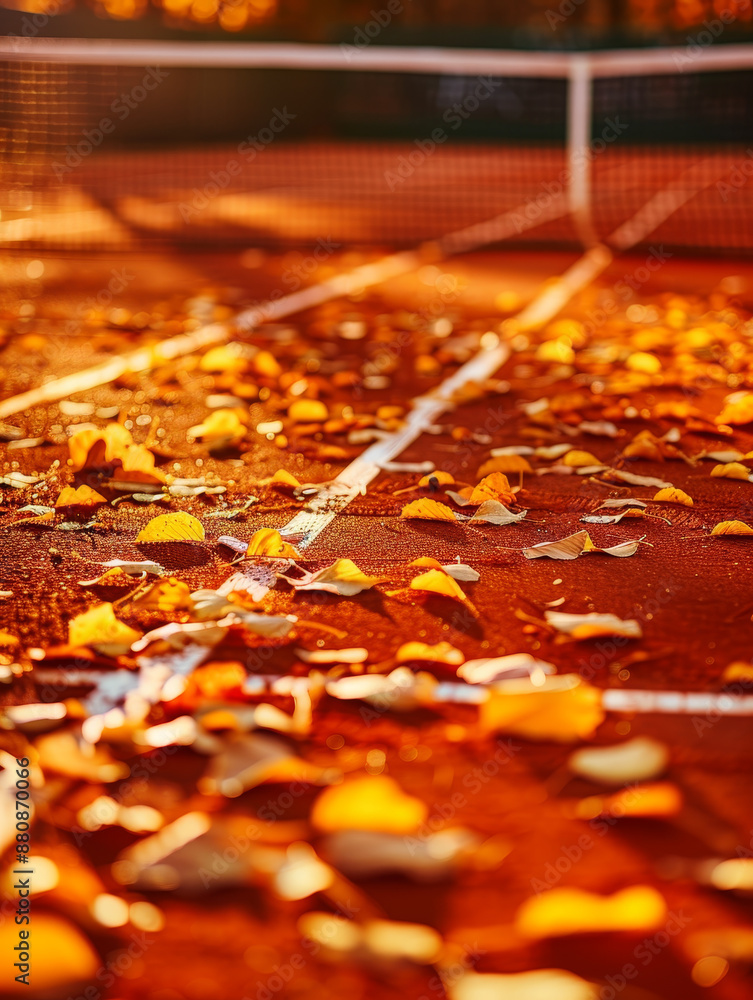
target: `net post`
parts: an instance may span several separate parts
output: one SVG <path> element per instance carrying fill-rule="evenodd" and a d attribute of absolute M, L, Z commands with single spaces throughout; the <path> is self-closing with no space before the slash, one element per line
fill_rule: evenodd
<path fill-rule="evenodd" d="M 591 207 L 591 158 L 592 74 L 589 55 L 579 53 L 571 59 L 568 72 L 567 111 L 567 151 L 569 178 L 568 191 L 569 207 L 579 237 L 587 249 L 599 242 L 593 226 Z"/>

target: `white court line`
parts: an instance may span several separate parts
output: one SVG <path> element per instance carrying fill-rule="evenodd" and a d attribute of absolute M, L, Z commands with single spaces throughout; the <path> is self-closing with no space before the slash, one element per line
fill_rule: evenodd
<path fill-rule="evenodd" d="M 289 534 L 302 534 L 303 538 L 296 544 L 299 549 L 306 549 L 318 536 L 379 474 L 381 464 L 395 458 L 420 437 L 452 403 L 455 393 L 468 382 L 490 379 L 510 355 L 509 347 L 503 342 L 497 347 L 481 351 L 429 394 L 413 400 L 411 410 L 401 430 L 369 447 L 338 476 L 335 487 L 324 491 L 310 502 L 306 511 L 299 512 L 280 531 Z M 585 288 L 608 267 L 615 257 L 609 243 L 619 250 L 626 250 L 647 237 L 679 208 L 717 178 L 709 174 L 700 184 L 695 174 L 702 173 L 710 161 L 701 161 L 682 173 L 601 243 L 586 252 L 553 283 L 547 283 L 523 310 L 507 322 L 510 329 L 521 330 L 540 327 L 554 317 L 574 295 Z"/>

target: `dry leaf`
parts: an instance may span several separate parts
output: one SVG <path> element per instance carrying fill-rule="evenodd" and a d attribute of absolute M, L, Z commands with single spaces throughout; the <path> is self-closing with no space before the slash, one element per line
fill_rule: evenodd
<path fill-rule="evenodd" d="M 646 516 L 642 508 L 629 508 L 619 513 L 612 515 L 601 515 L 597 514 L 589 515 L 584 515 L 581 519 L 582 522 L 600 524 L 613 524 L 618 523 L 624 518 L 642 518 Z"/>
<path fill-rule="evenodd" d="M 87 485 L 81 485 L 77 489 L 69 486 L 63 489 L 55 502 L 55 508 L 87 508 L 96 506 L 107 502 L 103 496 Z"/>
<path fill-rule="evenodd" d="M 716 465 L 711 471 L 711 477 L 720 478 L 720 477 L 753 482 L 753 476 L 749 468 L 738 462 L 732 462 Z"/>
<path fill-rule="evenodd" d="M 286 580 L 297 590 L 305 591 L 318 590 L 338 594 L 342 596 L 353 596 L 364 590 L 370 589 L 376 584 L 383 581 L 379 578 L 368 576 L 361 571 L 354 562 L 346 558 L 340 558 L 332 565 L 314 573 L 308 573 L 300 580 L 285 576 Z"/>
<path fill-rule="evenodd" d="M 562 560 L 569 560 L 574 559 L 583 554 L 598 553 L 621 557 L 631 556 L 637 551 L 639 540 L 631 540 L 606 548 L 595 547 L 587 531 L 580 531 L 562 539 L 551 542 L 543 542 L 531 547 L 522 550 L 524 555 L 530 559 L 544 557 Z"/>
<path fill-rule="evenodd" d="M 136 539 L 136 543 L 152 543 L 194 541 L 203 541 L 205 537 L 204 528 L 198 519 L 183 511 L 159 515 L 151 520 L 139 533 Z"/>
<path fill-rule="evenodd" d="M 578 802 L 573 810 L 576 818 L 590 820 L 597 816 L 613 816 L 617 818 L 628 816 L 666 818 L 676 815 L 682 807 L 682 795 L 676 786 L 668 781 L 626 788 L 610 796 L 591 796 Z"/>
<path fill-rule="evenodd" d="M 532 473 L 533 470 L 526 458 L 519 454 L 498 454 L 483 464 L 479 469 L 477 475 L 481 480 L 496 473 L 501 474 L 511 474 Z"/>
<path fill-rule="evenodd" d="M 328 417 L 328 411 L 326 406 L 321 400 L 307 399 L 297 399 L 290 404 L 288 408 L 288 415 L 293 422 L 298 423 L 314 423 L 326 421 Z"/>
<path fill-rule="evenodd" d="M 529 739 L 559 742 L 573 742 L 590 738 L 603 720 L 605 713 L 601 706 L 601 692 L 584 681 L 577 674 L 566 674 L 546 678 L 543 684 L 535 684 L 529 679 L 507 681 L 502 689 L 490 689 L 489 698 L 480 705 L 479 724 L 484 733 L 503 732 Z"/>
<path fill-rule="evenodd" d="M 302 484 L 295 476 L 283 469 L 278 469 L 274 475 L 261 481 L 260 485 L 269 486 L 280 489 L 289 490 L 296 490 L 301 488 Z"/>
<path fill-rule="evenodd" d="M 495 500 L 503 504 L 510 504 L 515 502 L 515 495 L 511 488 L 507 478 L 502 472 L 492 472 L 478 483 L 469 496 L 469 505 L 479 505 L 488 500 Z"/>
<path fill-rule="evenodd" d="M 428 592 L 449 597 L 467 603 L 467 597 L 455 580 L 442 570 L 432 569 L 413 579 L 410 584 L 410 589 Z"/>
<path fill-rule="evenodd" d="M 189 439 L 200 439 L 204 441 L 211 447 L 217 448 L 230 447 L 239 443 L 246 434 L 247 428 L 245 421 L 241 417 L 237 409 L 216 409 L 200 424 L 190 427 L 187 432 Z"/>
<path fill-rule="evenodd" d="M 730 536 L 748 536 L 753 535 L 753 528 L 744 522 L 737 520 L 725 521 L 717 523 L 711 531 L 711 535 L 716 536 L 720 536 L 725 535 Z"/>
<path fill-rule="evenodd" d="M 421 498 L 406 505 L 402 510 L 400 514 L 401 518 L 416 519 L 423 519 L 441 521 L 448 521 L 456 523 L 456 519 L 454 514 L 450 508 L 439 502 L 430 498 Z"/>
<path fill-rule="evenodd" d="M 284 541 L 278 530 L 267 528 L 261 528 L 252 535 L 245 550 L 246 556 L 261 556 L 277 558 L 295 559 L 301 557 L 293 545 Z M 222 536 L 225 538 L 230 536 Z"/>
<path fill-rule="evenodd" d="M 526 653 L 517 653 L 499 657 L 468 660 L 458 669 L 457 674 L 470 684 L 489 684 L 499 680 L 530 678 L 538 685 L 542 684 L 546 675 L 557 673 L 553 664 L 538 659 Z"/>
<path fill-rule="evenodd" d="M 619 744 L 600 747 L 589 747 L 576 750 L 568 759 L 568 767 L 573 773 L 602 784 L 623 785 L 629 782 L 645 781 L 656 777 L 665 771 L 669 761 L 669 752 L 666 746 L 650 737 L 640 736 Z"/>
<path fill-rule="evenodd" d="M 104 469 L 115 465 L 114 479 L 145 483 L 164 483 L 166 476 L 155 466 L 155 457 L 149 449 L 134 443 L 131 433 L 120 424 L 108 424 L 103 430 L 93 429 L 85 429 L 73 434 L 69 440 L 69 448 L 72 468 L 75 472 L 84 469 Z"/>
<path fill-rule="evenodd" d="M 455 478 L 453 474 L 439 470 L 434 470 L 421 478 L 418 484 L 418 488 L 436 488 L 436 486 L 450 485 L 455 482 Z"/>
<path fill-rule="evenodd" d="M 115 616 L 112 603 L 103 603 L 75 617 L 69 622 L 68 633 L 69 644 L 73 646 L 91 646 L 109 655 L 117 655 L 128 652 L 132 644 L 141 637 L 141 633 L 118 620 Z"/>
<path fill-rule="evenodd" d="M 596 466 L 601 464 L 598 458 L 591 453 L 580 450 L 570 450 L 563 456 L 562 463 L 565 467 L 578 468 Z"/>
<path fill-rule="evenodd" d="M 164 613 L 180 610 L 190 610 L 193 606 L 190 589 L 186 583 L 175 578 L 171 577 L 156 582 L 144 592 L 138 595 L 128 602 L 136 607 L 159 611 Z"/>
<path fill-rule="evenodd" d="M 640 638 L 642 634 L 641 624 L 636 620 L 623 620 L 612 614 L 602 614 L 594 612 L 585 614 L 576 614 L 547 610 L 545 614 L 546 621 L 558 631 L 577 639 L 589 639 L 601 636 L 623 636 L 629 638 Z"/>
<path fill-rule="evenodd" d="M 458 563 L 443 565 L 433 558 L 427 557 L 421 557 L 413 561 L 408 565 L 420 568 L 430 568 L 442 570 L 454 579 L 463 582 L 477 582 L 480 578 L 479 573 L 471 567 L 467 565 Z"/>
<path fill-rule="evenodd" d="M 743 391 L 731 394 L 725 401 L 725 405 L 716 420 L 717 425 L 740 425 L 750 423 L 753 419 L 753 393 Z"/>
<path fill-rule="evenodd" d="M 468 523 L 481 522 L 497 525 L 504 525 L 512 523 L 518 523 L 526 518 L 528 511 L 524 510 L 518 513 L 514 513 L 506 508 L 503 504 L 496 500 L 488 500 L 483 502 L 472 516 L 468 519 Z"/>
<path fill-rule="evenodd" d="M 461 651 L 446 642 L 441 642 L 435 645 L 431 645 L 418 641 L 413 641 L 401 645 L 395 655 L 395 660 L 398 664 L 416 661 L 422 661 L 446 664 L 450 666 L 458 666 L 464 662 L 464 656 Z"/>
<path fill-rule="evenodd" d="M 604 501 L 597 510 L 605 508 L 616 508 L 627 507 L 644 508 L 648 505 L 645 501 L 632 498 L 613 498 Z"/>
<path fill-rule="evenodd" d="M 518 932 L 531 939 L 536 939 L 591 932 L 646 932 L 662 925 L 666 921 L 667 909 L 664 899 L 654 887 L 635 885 L 617 892 L 610 896 L 602 896 L 576 888 L 556 887 L 527 899 L 518 910 L 515 917 L 515 926 Z"/>
<path fill-rule="evenodd" d="M 333 832 L 341 830 L 365 830 L 403 835 L 410 835 L 420 828 L 428 814 L 427 806 L 419 800 L 405 793 L 393 779 L 385 775 L 375 775 L 347 780 L 324 790 L 314 804 L 311 815 L 311 823 L 322 832 Z"/>
<path fill-rule="evenodd" d="M 631 485 L 653 487 L 657 489 L 673 488 L 673 484 L 659 479 L 655 477 L 639 475 L 628 471 L 610 468 L 602 473 L 604 479 L 616 480 L 625 482 Z"/>
<path fill-rule="evenodd" d="M 653 502 L 658 502 L 677 503 L 689 507 L 693 507 L 693 499 L 686 493 L 680 489 L 672 488 L 664 489 L 658 491 L 653 498 Z"/>

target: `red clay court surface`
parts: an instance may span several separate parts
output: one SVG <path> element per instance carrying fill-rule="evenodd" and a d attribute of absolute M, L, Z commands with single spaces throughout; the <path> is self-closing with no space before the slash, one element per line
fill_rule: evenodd
<path fill-rule="evenodd" d="M 140 835 L 107 825 L 75 846 L 76 809 L 118 787 L 50 768 L 32 831 L 33 853 L 54 859 L 61 882 L 32 900 L 35 914 L 58 914 L 90 940 L 105 968 L 129 945 L 130 924 L 106 929 L 91 915 L 88 893 L 105 892 L 155 904 L 164 923 L 111 986 L 93 979 L 49 985 L 44 998 L 81 996 L 91 983 L 107 999 L 186 1000 L 261 998 L 439 998 L 453 996 L 463 973 L 509 973 L 548 968 L 566 969 L 594 985 L 592 996 L 630 1000 L 752 997 L 753 913 L 749 896 L 704 885 L 709 860 L 749 855 L 753 830 L 750 723 L 745 719 L 609 714 L 592 739 L 601 746 L 648 734 L 670 748 L 665 780 L 679 789 L 683 804 L 672 816 L 620 819 L 602 836 L 573 814 L 573 802 L 610 791 L 568 772 L 566 762 L 575 745 L 482 734 L 471 706 L 380 713 L 366 726 L 360 704 L 326 697 L 315 707 L 310 732 L 286 740 L 306 762 L 352 775 L 384 773 L 425 804 L 436 826 L 468 827 L 484 847 L 438 882 L 415 880 L 393 873 L 353 878 L 360 921 L 368 913 L 437 928 L 456 972 L 408 961 L 303 947 L 300 919 L 308 910 L 332 910 L 332 903 L 317 895 L 287 902 L 266 887 L 224 884 L 205 891 L 127 891 L 114 880 L 112 864 Z M 752 484 L 710 475 L 712 462 L 617 460 L 626 443 L 646 427 L 658 435 L 678 426 L 682 452 L 753 448 L 750 425 L 719 434 L 713 423 L 728 392 L 749 388 L 753 363 L 749 335 L 753 289 L 749 263 L 671 259 L 601 326 L 597 318 L 619 281 L 641 269 L 645 253 L 620 259 L 563 314 L 585 322 L 573 361 L 548 361 L 535 353 L 542 334 L 517 342 L 492 391 L 445 414 L 445 432 L 421 437 L 399 461 L 432 461 L 471 485 L 492 447 L 567 441 L 607 464 L 667 480 L 693 497 L 694 507 L 651 505 L 654 488 L 614 486 L 580 475 L 526 475 L 519 501 L 530 519 L 504 528 L 400 519 L 418 475 L 385 473 L 344 511 L 303 554 L 305 567 L 316 570 L 344 556 L 387 583 L 351 598 L 275 588 L 262 600 L 263 609 L 343 631 L 343 639 L 303 624 L 260 660 L 262 673 L 308 672 L 293 648 L 366 646 L 370 665 L 386 662 L 408 640 L 451 643 L 469 659 L 527 651 L 597 686 L 719 692 L 729 663 L 750 663 L 753 605 L 750 540 L 709 536 L 720 520 L 753 521 Z M 65 647 L 69 619 L 113 595 L 79 586 L 109 559 L 144 559 L 135 535 L 157 513 L 184 509 L 203 521 L 208 538 L 201 545 L 160 549 L 158 561 L 193 590 L 217 587 L 229 574 L 230 554 L 215 541 L 222 534 L 248 540 L 258 528 L 284 526 L 305 502 L 258 484 L 282 467 L 304 482 L 331 481 L 360 449 L 336 434 L 305 438 L 286 426 L 288 448 L 280 448 L 253 429 L 282 415 L 285 392 L 274 379 L 250 406 L 250 433 L 242 448 L 216 455 L 187 439 L 187 429 L 208 417 L 207 395 L 232 392 L 247 376 L 203 371 L 194 357 L 74 397 L 132 421 L 137 442 L 159 416 L 159 463 L 175 475 L 234 483 L 225 494 L 102 507 L 93 528 L 77 531 L 13 528 L 25 503 L 50 504 L 74 475 L 67 466 L 69 426 L 106 420 L 49 405 L 6 420 L 39 446 L 3 449 L 3 470 L 42 474 L 59 461 L 56 477 L 22 490 L 2 488 L 0 515 L 4 631 L 19 639 L 4 658 L 31 668 L 2 686 L 6 707 L 41 700 L 35 669 L 69 666 L 77 655 Z M 403 278 L 351 300 L 333 303 L 254 333 L 247 342 L 272 351 L 282 368 L 317 383 L 330 411 L 372 412 L 429 391 L 477 349 L 481 335 L 501 325 L 500 292 L 515 292 L 523 305 L 547 277 L 563 272 L 571 255 L 518 252 L 475 254 L 439 265 L 456 282 L 438 302 L 434 272 Z M 188 302 L 221 318 L 274 292 L 295 257 L 199 256 L 45 258 L 42 277 L 23 256 L 8 258 L 2 293 L 4 397 L 95 363 L 140 341 L 181 332 Z M 515 915 L 541 881 L 606 894 L 637 884 L 658 888 L 670 915 L 654 929 L 525 938 Z M 170 821 L 197 810 L 212 817 L 212 851 L 228 837 L 227 818 L 248 818 L 285 792 L 285 782 L 257 786 L 234 798 L 203 794 L 197 787 L 208 754 L 183 745 L 148 779 L 132 783 L 130 803 L 154 806 Z M 587 526 L 597 546 L 646 536 L 635 557 L 525 560 L 520 548 L 572 534 L 605 499 L 621 496 L 649 500 L 648 512 L 668 517 Z M 406 564 L 420 556 L 471 564 L 481 580 L 461 585 L 479 613 L 475 619 L 446 597 L 387 596 L 415 575 Z M 611 613 L 643 623 L 641 640 L 563 642 L 540 624 L 546 603 L 564 597 L 558 611 Z M 326 858 L 327 845 L 309 822 L 320 788 L 309 786 L 264 835 L 272 845 L 307 840 Z M 368 372 L 391 330 L 403 345 L 386 386 L 376 389 L 331 388 L 335 372 Z M 624 372 L 626 352 L 654 350 L 663 366 L 642 384 L 608 395 L 589 387 Z M 550 425 L 533 424 L 521 404 L 585 392 Z M 104 288 L 117 271 L 127 282 L 99 321 L 83 317 L 81 304 Z M 603 419 L 607 410 L 620 428 L 619 438 L 564 433 L 562 423 Z M 741 348 L 721 363 L 713 339 L 734 314 Z M 712 340 L 681 361 L 672 341 L 699 327 L 713 330 Z M 691 423 L 655 416 L 656 405 L 689 400 L 701 413 Z M 156 611 L 122 614 L 142 632 L 182 615 Z M 720 981 L 701 986 L 697 963 L 708 956 L 729 962 Z M 17 757 L 38 735 L 7 729 L 2 748 Z M 131 767 L 145 756 L 125 739 L 108 749 Z M 242 504 L 250 493 L 260 499 L 236 520 L 206 515 Z M 342 321 L 366 322 L 362 340 L 339 337 Z M 458 426 L 489 437 L 457 443 L 449 432 Z M 327 262 L 332 269 L 356 265 L 366 255 L 350 254 Z M 239 649 L 216 649 L 210 662 L 239 660 Z M 624 317 L 631 303 L 653 311 L 641 322 Z M 622 344 L 622 353 L 588 354 L 597 343 Z M 184 713 L 167 705 L 154 711 L 157 722 Z M 14 930 L 4 909 L 3 947 Z M 449 680 L 455 669 L 440 665 L 429 669 Z M 590 834 L 589 846 L 576 857 L 580 837 Z M 321 448 L 341 448 L 336 461 Z M 273 701 L 289 713 L 289 697 Z M 103 673 L 115 664 L 95 658 Z"/>

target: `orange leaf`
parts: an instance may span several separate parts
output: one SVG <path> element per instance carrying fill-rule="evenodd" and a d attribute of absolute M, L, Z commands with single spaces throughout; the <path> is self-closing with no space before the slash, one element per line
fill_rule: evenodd
<path fill-rule="evenodd" d="M 55 508 L 74 507 L 91 507 L 108 502 L 97 491 L 86 485 L 82 485 L 76 488 L 69 486 L 63 489 L 55 502 Z"/>
<path fill-rule="evenodd" d="M 400 516 L 403 518 L 414 519 L 422 519 L 442 521 L 449 521 L 453 523 L 457 523 L 454 515 L 450 508 L 443 504 L 430 498 L 421 498 L 406 505 L 401 512 Z"/>
<path fill-rule="evenodd" d="M 753 535 L 753 528 L 744 522 L 736 520 L 718 522 L 711 531 L 711 535 L 718 536 L 724 535 L 743 536 L 748 536 Z"/>
<path fill-rule="evenodd" d="M 470 494 L 469 501 L 470 505 L 479 505 L 488 500 L 496 500 L 506 505 L 515 502 L 516 497 L 511 488 L 507 477 L 501 471 L 493 472 L 481 479 Z"/>

